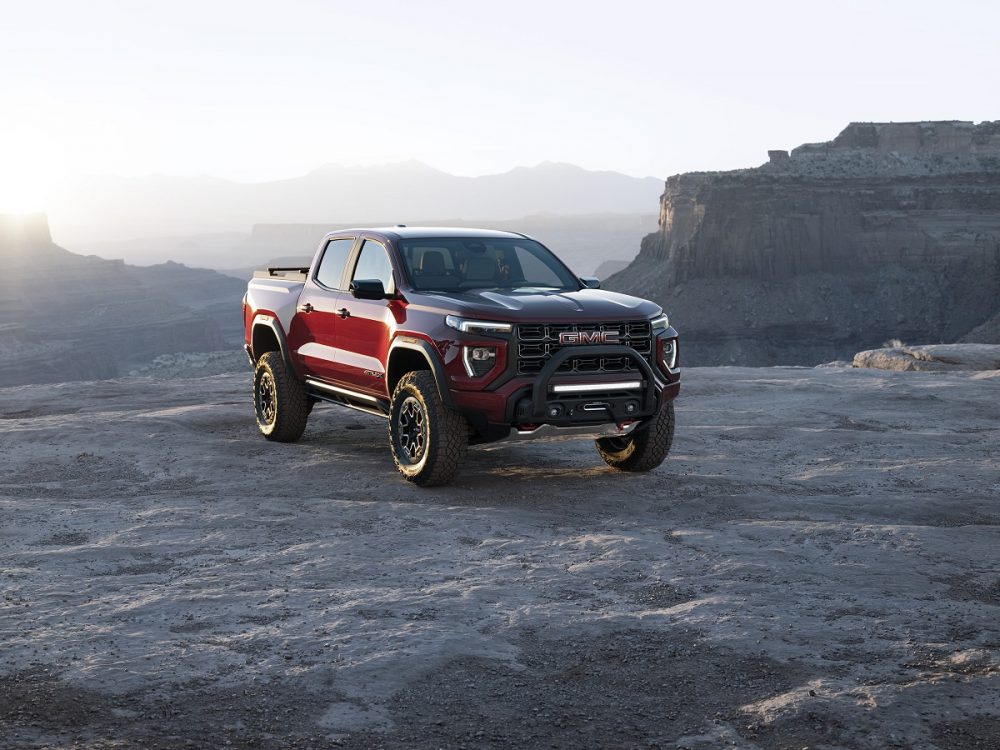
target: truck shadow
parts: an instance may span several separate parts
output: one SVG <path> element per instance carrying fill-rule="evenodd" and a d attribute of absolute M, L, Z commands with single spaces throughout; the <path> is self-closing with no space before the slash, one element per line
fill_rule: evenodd
<path fill-rule="evenodd" d="M 502 442 L 470 447 L 464 459 L 461 477 L 479 475 L 483 481 L 490 482 L 501 480 L 535 480 L 546 475 L 562 480 L 568 475 L 592 478 L 603 476 L 623 476 L 605 465 L 591 440 L 563 438 L 521 442 Z M 352 453 L 356 458 L 373 459 L 379 464 L 392 466 L 386 422 L 362 415 L 356 418 L 339 421 L 328 421 L 311 424 L 299 444 L 320 450 L 332 448 L 339 460 L 341 450 Z"/>
<path fill-rule="evenodd" d="M 669 463 L 647 474 L 631 474 L 610 469 L 601 459 L 591 439 L 548 439 L 526 442 L 504 442 L 470 447 L 452 484 L 443 487 L 421 488 L 407 482 L 395 470 L 389 447 L 386 422 L 375 418 L 353 414 L 341 418 L 342 412 L 329 410 L 319 419 L 311 420 L 303 439 L 293 444 L 260 444 L 255 454 L 275 457 L 261 483 L 274 490 L 292 485 L 305 494 L 322 494 L 330 490 L 329 478 L 336 477 L 339 487 L 365 487 L 360 497 L 370 499 L 373 492 L 396 500 L 465 505 L 528 505 L 532 506 L 597 504 L 627 496 L 651 496 L 657 494 L 670 470 Z"/>
<path fill-rule="evenodd" d="M 621 472 L 610 468 L 602 460 L 590 440 L 558 440 L 526 443 L 497 444 L 470 448 L 452 485 L 428 490 L 415 488 L 419 498 L 426 497 L 465 505 L 498 506 L 523 505 L 539 508 L 568 506 L 592 508 L 618 503 L 625 499 L 633 500 L 652 497 L 662 492 L 664 476 L 670 472 L 669 463 L 646 474 Z"/>

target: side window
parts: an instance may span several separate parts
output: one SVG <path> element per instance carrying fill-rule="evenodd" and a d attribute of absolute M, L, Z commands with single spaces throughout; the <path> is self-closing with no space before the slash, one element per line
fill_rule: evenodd
<path fill-rule="evenodd" d="M 392 269 L 387 252 L 381 244 L 372 240 L 365 240 L 351 280 L 380 280 L 387 292 L 394 289 L 392 278 Z"/>
<path fill-rule="evenodd" d="M 328 288 L 340 290 L 342 275 L 355 240 L 351 238 L 347 239 L 333 239 L 327 245 L 316 274 L 316 281 Z"/>

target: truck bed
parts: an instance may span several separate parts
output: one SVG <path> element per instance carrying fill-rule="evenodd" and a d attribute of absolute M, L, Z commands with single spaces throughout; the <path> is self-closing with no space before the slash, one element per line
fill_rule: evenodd
<path fill-rule="evenodd" d="M 309 268 L 269 268 L 255 271 L 254 278 L 250 280 L 247 293 L 247 303 L 253 311 L 268 311 L 277 317 L 284 331 L 288 331 L 295 312 L 297 301 L 308 275 Z"/>

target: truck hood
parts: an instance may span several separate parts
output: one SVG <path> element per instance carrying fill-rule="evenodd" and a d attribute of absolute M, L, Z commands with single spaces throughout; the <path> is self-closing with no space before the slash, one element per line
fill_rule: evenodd
<path fill-rule="evenodd" d="M 553 291 L 535 288 L 518 289 L 480 289 L 457 292 L 405 292 L 409 303 L 428 307 L 445 313 L 508 322 L 534 321 L 541 322 L 603 321 L 648 318 L 660 313 L 662 308 L 651 301 L 605 290 L 587 289 L 576 291 Z"/>

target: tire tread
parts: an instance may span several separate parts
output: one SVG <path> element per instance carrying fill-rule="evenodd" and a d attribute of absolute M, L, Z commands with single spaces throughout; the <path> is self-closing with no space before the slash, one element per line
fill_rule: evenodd
<path fill-rule="evenodd" d="M 293 373 L 289 373 L 280 352 L 273 351 L 263 354 L 258 361 L 254 379 L 254 401 L 256 414 L 256 384 L 261 368 L 269 370 L 275 385 L 276 413 L 273 426 L 268 429 L 268 425 L 262 424 L 258 418 L 258 425 L 265 438 L 278 442 L 293 442 L 299 439 L 304 432 L 311 407 L 310 401 L 303 386 Z"/>
<path fill-rule="evenodd" d="M 392 419 L 395 419 L 395 404 L 409 395 L 414 395 L 421 400 L 427 410 L 428 430 L 427 460 L 422 469 L 415 472 L 397 456 L 390 426 L 390 448 L 396 468 L 407 480 L 423 487 L 446 485 L 452 481 L 466 453 L 468 445 L 468 424 L 463 416 L 445 405 L 440 396 L 435 378 L 430 371 L 419 370 L 406 373 L 396 385 L 393 395 Z"/>
<path fill-rule="evenodd" d="M 665 460 L 672 446 L 675 424 L 674 407 L 672 401 L 662 405 L 650 425 L 641 431 L 630 436 L 626 448 L 615 451 L 609 442 L 602 439 L 595 440 L 597 449 L 603 460 L 611 467 L 622 471 L 635 472 L 647 472 L 657 467 Z"/>

